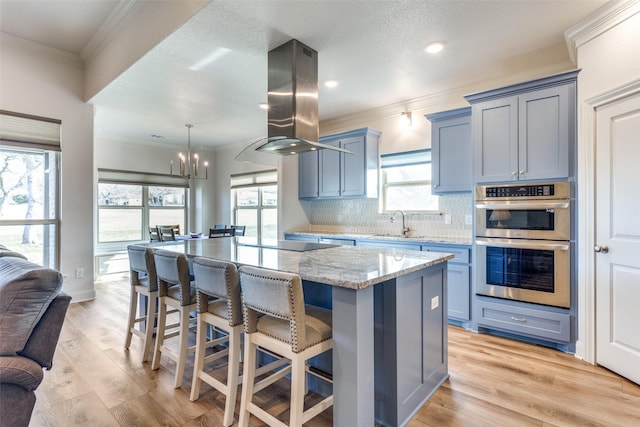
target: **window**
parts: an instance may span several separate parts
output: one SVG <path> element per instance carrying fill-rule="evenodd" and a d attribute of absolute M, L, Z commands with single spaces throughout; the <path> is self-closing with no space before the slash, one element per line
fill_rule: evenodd
<path fill-rule="evenodd" d="M 231 184 L 232 216 L 235 225 L 245 225 L 245 235 L 265 239 L 277 239 L 278 235 L 277 226 L 277 171 L 270 170 L 255 173 L 231 175 Z"/>
<path fill-rule="evenodd" d="M 10 249 L 22 253 L 32 262 L 54 269 L 59 269 L 59 204 L 60 121 L 4 111 L 0 111 L 0 229 L 1 243 Z"/>
<path fill-rule="evenodd" d="M 98 245 L 105 249 L 119 249 L 125 243 L 149 239 L 148 227 L 159 225 L 179 225 L 181 233 L 186 233 L 185 222 L 187 205 L 186 200 L 186 183 L 183 179 L 164 175 L 146 174 L 133 172 L 98 169 Z"/>
<path fill-rule="evenodd" d="M 439 208 L 439 197 L 431 194 L 431 150 L 419 150 L 407 152 L 390 154 L 381 156 L 381 168 L 382 196 L 380 200 L 380 212 L 391 212 L 399 209 L 408 212 L 437 212 Z"/>

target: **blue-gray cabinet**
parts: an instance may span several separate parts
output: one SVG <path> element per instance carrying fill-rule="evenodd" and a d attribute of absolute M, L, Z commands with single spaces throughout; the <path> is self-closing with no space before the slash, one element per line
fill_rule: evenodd
<path fill-rule="evenodd" d="M 318 161 L 318 151 L 307 151 L 299 154 L 299 199 L 317 198 L 319 194 L 318 170 L 319 166 Z"/>
<path fill-rule="evenodd" d="M 441 194 L 455 192 L 472 192 L 472 157 L 471 128 L 471 107 L 466 107 L 427 115 L 425 116 L 431 123 L 432 176 L 432 193 Z"/>
<path fill-rule="evenodd" d="M 342 133 L 324 136 L 320 138 L 319 142 L 347 150 L 352 154 L 323 149 L 317 151 L 304 153 L 299 158 L 299 199 L 328 198 L 377 197 L 378 189 L 378 144 L 380 132 L 367 128 L 364 128 Z"/>
<path fill-rule="evenodd" d="M 470 249 L 468 246 L 436 245 L 422 245 L 422 251 L 452 253 L 456 256 L 448 262 L 447 268 L 448 278 L 448 318 L 468 322 L 471 318 L 471 276 L 470 257 L 469 253 Z"/>
<path fill-rule="evenodd" d="M 576 130 L 576 82 L 578 70 L 552 76 L 471 95 L 464 96 L 472 106 L 472 131 L 474 167 L 475 183 L 485 183 L 521 180 L 566 179 L 572 175 Z"/>
<path fill-rule="evenodd" d="M 568 310 L 525 303 L 509 301 L 477 296 L 475 303 L 475 320 L 479 328 L 487 328 L 493 330 L 497 330 L 522 336 L 563 344 L 567 344 L 572 341 L 571 330 L 571 316 Z"/>

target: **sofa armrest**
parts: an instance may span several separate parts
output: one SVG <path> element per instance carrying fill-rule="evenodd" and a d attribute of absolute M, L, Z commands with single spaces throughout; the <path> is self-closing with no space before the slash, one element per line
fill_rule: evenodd
<path fill-rule="evenodd" d="M 68 307 L 71 300 L 70 296 L 61 291 L 52 301 L 33 331 L 23 350 L 18 354 L 29 358 L 37 362 L 43 367 L 51 370 L 54 354 L 66 313 Z"/>

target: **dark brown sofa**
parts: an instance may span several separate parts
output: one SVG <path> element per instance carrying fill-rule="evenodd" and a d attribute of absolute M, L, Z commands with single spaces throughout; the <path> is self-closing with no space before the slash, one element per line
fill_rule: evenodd
<path fill-rule="evenodd" d="M 51 370 L 53 357 L 64 319 L 71 297 L 61 291 L 62 283 L 62 275 L 57 271 L 43 267 L 28 261 L 20 253 L 12 252 L 0 244 L 0 426 L 28 426 L 36 399 L 34 390 L 39 386 L 43 379 L 43 368 Z"/>

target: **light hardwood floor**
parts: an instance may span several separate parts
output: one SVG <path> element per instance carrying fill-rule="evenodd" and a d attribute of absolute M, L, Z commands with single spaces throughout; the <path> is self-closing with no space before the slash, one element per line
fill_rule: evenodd
<path fill-rule="evenodd" d="M 409 423 L 410 427 L 437 426 L 640 426 L 640 386 L 622 378 L 605 369 L 587 364 L 570 355 L 546 348 L 487 335 L 475 334 L 460 328 L 449 326 L 449 363 L 450 379 L 438 390 Z M 123 350 L 129 294 L 127 276 L 96 283 L 97 300 L 72 304 L 68 312 L 55 356 L 53 369 L 45 373 L 44 381 L 38 390 L 31 426 L 220 426 L 224 409 L 224 401 L 221 395 L 203 382 L 200 399 L 194 403 L 189 400 L 193 355 L 190 359 L 182 388 L 173 390 L 173 364 L 166 360 L 158 371 L 150 371 L 150 365 L 141 363 L 140 341 L 134 337 L 130 351 Z M 257 397 L 283 420 L 287 416 L 288 384 L 283 380 L 272 390 L 266 389 Z M 332 426 L 332 411 L 328 410 L 307 424 L 311 426 Z M 261 425 L 256 419 L 252 419 L 252 427 Z"/>

